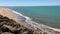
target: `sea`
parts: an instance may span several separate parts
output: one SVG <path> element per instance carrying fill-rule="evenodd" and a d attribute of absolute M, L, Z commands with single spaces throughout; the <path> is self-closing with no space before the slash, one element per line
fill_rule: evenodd
<path fill-rule="evenodd" d="M 42 24 L 55 28 L 59 28 L 60 30 L 60 6 L 2 6 L 5 8 L 9 8 L 24 15 L 31 18 L 31 19 L 37 23 Z M 1 7 L 0 6 L 0 8 L 1 8 Z"/>

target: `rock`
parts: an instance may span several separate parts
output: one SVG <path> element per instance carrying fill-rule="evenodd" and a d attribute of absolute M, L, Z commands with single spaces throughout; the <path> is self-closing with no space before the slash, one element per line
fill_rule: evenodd
<path fill-rule="evenodd" d="M 26 32 L 22 32 L 21 34 L 28 34 L 28 31 L 24 31 Z"/>
<path fill-rule="evenodd" d="M 6 27 L 2 26 L 1 29 L 2 32 L 9 32 L 10 30 Z"/>
<path fill-rule="evenodd" d="M 12 34 L 14 33 L 6 32 L 1 33 L 4 34 Z"/>
<path fill-rule="evenodd" d="M 40 32 L 36 31 L 34 31 L 33 34 L 40 34 Z"/>

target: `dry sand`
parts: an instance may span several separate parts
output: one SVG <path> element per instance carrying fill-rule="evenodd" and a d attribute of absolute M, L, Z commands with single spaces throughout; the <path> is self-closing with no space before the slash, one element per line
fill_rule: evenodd
<path fill-rule="evenodd" d="M 12 12 L 10 12 L 12 11 L 7 8 L 0 8 L 0 14 L 4 16 L 6 16 L 12 19 L 15 19 L 16 18 Z"/>

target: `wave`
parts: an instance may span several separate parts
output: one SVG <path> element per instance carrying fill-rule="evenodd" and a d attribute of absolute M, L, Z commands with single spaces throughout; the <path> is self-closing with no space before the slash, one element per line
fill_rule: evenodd
<path fill-rule="evenodd" d="M 12 12 L 18 15 L 23 17 L 24 19 L 25 17 L 25 22 L 31 25 L 32 28 L 33 26 L 36 30 L 37 28 L 41 29 L 41 30 L 46 32 L 46 30 L 52 30 L 60 32 L 60 29 L 53 28 L 42 24 L 37 23 L 33 21 L 32 20 L 30 17 L 25 16 L 22 14 L 13 10 L 12 11 Z"/>

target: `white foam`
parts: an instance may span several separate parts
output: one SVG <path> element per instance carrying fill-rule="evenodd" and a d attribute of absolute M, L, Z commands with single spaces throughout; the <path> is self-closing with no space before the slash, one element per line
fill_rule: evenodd
<path fill-rule="evenodd" d="M 29 17 L 25 16 L 24 15 L 13 10 L 12 11 L 12 12 L 17 14 L 25 18 L 27 19 L 25 20 L 31 20 Z"/>

